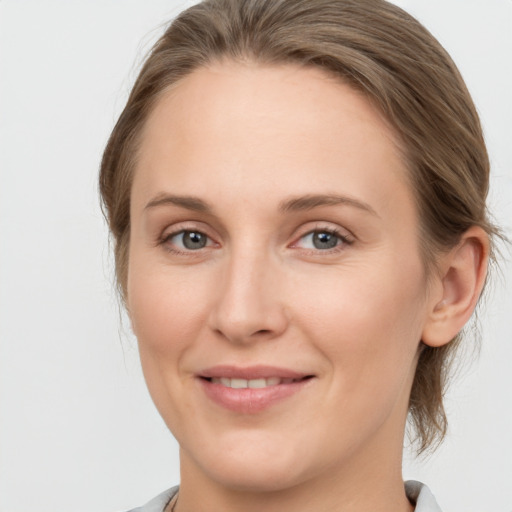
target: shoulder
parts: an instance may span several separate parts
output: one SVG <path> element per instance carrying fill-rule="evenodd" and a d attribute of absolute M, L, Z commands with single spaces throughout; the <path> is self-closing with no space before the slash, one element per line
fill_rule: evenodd
<path fill-rule="evenodd" d="M 405 483 L 405 488 L 408 499 L 415 505 L 415 512 L 442 512 L 435 498 L 427 486 L 417 481 L 411 480 L 406 482 Z"/>
<path fill-rule="evenodd" d="M 405 483 L 406 494 L 409 499 L 415 506 L 415 512 L 442 512 L 434 497 L 427 486 L 417 481 L 410 480 Z M 177 486 L 163 492 L 141 507 L 134 509 L 128 512 L 163 512 L 166 506 L 178 490 Z"/>
<path fill-rule="evenodd" d="M 131 510 L 128 512 L 164 512 L 165 508 L 169 502 L 178 491 L 178 485 L 165 491 L 154 498 L 143 506 Z"/>

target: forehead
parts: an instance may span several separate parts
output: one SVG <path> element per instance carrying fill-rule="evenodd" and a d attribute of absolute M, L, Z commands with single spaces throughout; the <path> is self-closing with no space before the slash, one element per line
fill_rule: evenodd
<path fill-rule="evenodd" d="M 238 125 L 267 132 L 271 136 L 279 132 L 279 143 L 284 145 L 288 134 L 292 137 L 301 136 L 310 138 L 314 129 L 319 135 L 314 142 L 330 134 L 321 127 L 337 129 L 329 135 L 334 136 L 338 133 L 346 140 L 352 131 L 347 124 L 348 117 L 351 124 L 357 122 L 393 144 L 398 143 L 398 138 L 379 110 L 372 105 L 365 95 L 345 83 L 341 79 L 325 72 L 317 67 L 301 67 L 292 64 L 286 65 L 265 66 L 251 61 L 241 63 L 226 61 L 197 69 L 163 93 L 150 114 L 143 131 L 143 138 L 157 142 L 164 134 L 158 130 L 165 124 L 169 129 L 172 123 L 177 129 L 171 135 L 203 135 L 206 140 L 216 133 L 222 134 L 224 128 Z"/>
<path fill-rule="evenodd" d="M 353 195 L 381 196 L 381 202 L 389 202 L 392 197 L 383 197 L 387 193 L 395 194 L 397 182 L 404 186 L 406 172 L 394 132 L 380 113 L 363 94 L 316 68 L 301 68 L 293 65 L 265 66 L 252 63 L 223 62 L 194 71 L 162 96 L 151 113 L 144 128 L 134 183 L 134 201 L 155 194 L 169 186 L 189 194 L 191 186 L 198 195 L 217 193 L 219 198 L 228 191 L 243 195 L 269 195 L 282 193 L 293 184 L 296 194 L 332 192 L 331 188 L 341 186 L 344 190 L 337 191 Z"/>

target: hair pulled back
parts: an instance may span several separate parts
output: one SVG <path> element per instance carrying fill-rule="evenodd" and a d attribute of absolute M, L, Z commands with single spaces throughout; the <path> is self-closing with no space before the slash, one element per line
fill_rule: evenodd
<path fill-rule="evenodd" d="M 126 299 L 126 288 L 130 226 L 130 194 L 141 131 L 148 116 L 158 100 L 167 90 L 196 69 L 219 60 L 251 61 L 267 65 L 290 64 L 319 67 L 365 94 L 380 110 L 399 136 L 409 174 L 408 179 L 415 196 L 421 224 L 420 235 L 422 254 L 427 272 L 435 271 L 436 255 L 456 245 L 464 232 L 473 225 L 481 226 L 490 236 L 497 232 L 488 219 L 485 204 L 489 180 L 489 161 L 477 112 L 465 85 L 454 63 L 434 37 L 415 19 L 399 8 L 383 0 L 207 0 L 181 13 L 170 25 L 149 54 L 107 144 L 101 164 L 100 189 L 105 214 L 114 240 L 117 281 L 122 297 Z M 420 355 L 409 403 L 409 415 L 416 432 L 420 452 L 439 443 L 445 435 L 447 422 L 443 406 L 443 396 L 450 363 L 460 341 L 460 335 L 446 345 L 438 348 L 424 346 Z"/>

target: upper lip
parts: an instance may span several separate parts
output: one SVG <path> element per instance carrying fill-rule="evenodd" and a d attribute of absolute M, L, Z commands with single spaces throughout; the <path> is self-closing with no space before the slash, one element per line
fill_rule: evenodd
<path fill-rule="evenodd" d="M 228 365 L 217 365 L 198 372 L 198 376 L 204 378 L 236 378 L 249 380 L 254 379 L 259 379 L 277 377 L 284 379 L 301 379 L 312 375 L 313 374 L 295 371 L 290 369 L 272 366 L 258 365 L 244 367 Z"/>

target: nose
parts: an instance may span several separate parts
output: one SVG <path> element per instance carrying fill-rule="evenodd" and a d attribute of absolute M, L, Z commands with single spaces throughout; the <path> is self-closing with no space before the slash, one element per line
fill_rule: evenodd
<path fill-rule="evenodd" d="M 281 335 L 287 328 L 288 320 L 279 284 L 282 271 L 263 257 L 256 255 L 232 255 L 226 263 L 220 275 L 220 282 L 216 296 L 216 302 L 211 310 L 210 321 L 210 327 L 218 334 L 232 343 L 243 344 L 250 344 L 256 341 L 266 339 L 273 339 Z"/>

